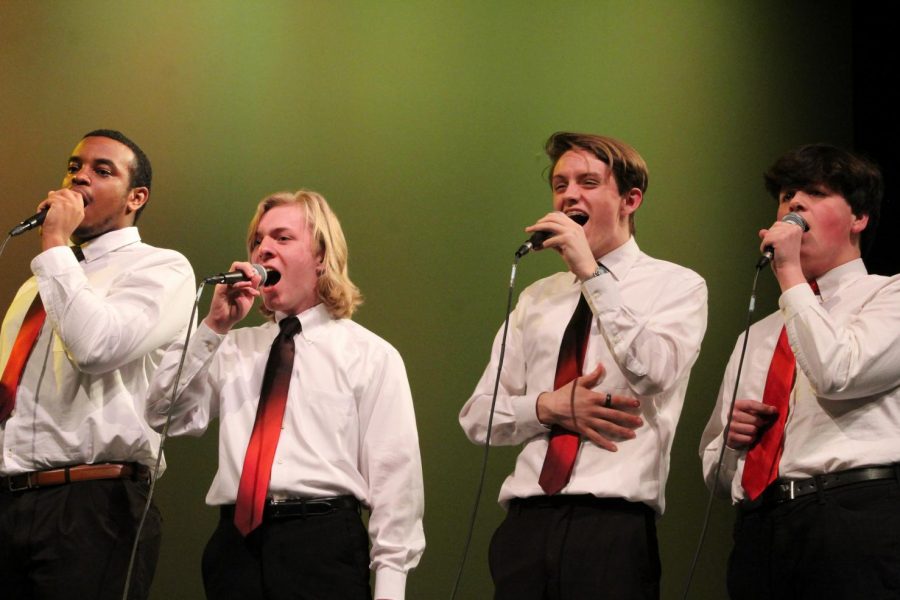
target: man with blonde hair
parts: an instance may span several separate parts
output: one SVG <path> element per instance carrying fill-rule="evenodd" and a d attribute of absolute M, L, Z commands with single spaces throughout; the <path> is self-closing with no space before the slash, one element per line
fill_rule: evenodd
<path fill-rule="evenodd" d="M 214 418 L 219 418 L 219 467 L 206 499 L 208 504 L 220 507 L 221 519 L 203 554 L 203 577 L 207 598 L 273 599 L 294 598 L 349 600 L 370 598 L 369 570 L 376 572 L 375 598 L 404 599 L 407 572 L 417 564 L 424 549 L 422 475 L 413 405 L 402 358 L 388 343 L 349 319 L 362 299 L 347 273 L 347 246 L 339 223 L 322 195 L 303 190 L 266 197 L 258 206 L 248 231 L 249 262 L 234 262 L 231 269 L 243 272 L 249 281 L 216 286 L 209 312 L 191 340 L 172 414 L 170 433 L 200 435 Z M 148 421 L 159 428 L 165 422 L 182 347 L 170 347 L 152 384 L 148 402 Z M 248 312 L 258 296 L 269 322 L 260 326 L 231 330 Z M 359 513 L 362 507 L 370 511 L 367 536 Z M 266 268 L 265 283 L 255 266 Z"/>

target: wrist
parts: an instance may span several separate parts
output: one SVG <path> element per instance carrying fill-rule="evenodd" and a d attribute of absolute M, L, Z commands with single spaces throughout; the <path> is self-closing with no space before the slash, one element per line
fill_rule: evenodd
<path fill-rule="evenodd" d="M 226 322 L 222 322 L 208 315 L 203 321 L 203 322 L 209 329 L 218 334 L 221 335 L 227 334 L 231 327 L 231 325 Z"/>
<path fill-rule="evenodd" d="M 603 265 L 599 263 L 594 263 L 594 270 L 589 273 L 585 276 L 579 278 L 582 283 L 594 278 L 598 277 L 609 272 Z"/>
<path fill-rule="evenodd" d="M 551 428 L 553 424 L 552 412 L 547 405 L 547 400 L 548 392 L 544 392 L 539 394 L 536 400 L 535 406 L 535 410 L 538 422 L 542 426 L 547 429 Z"/>

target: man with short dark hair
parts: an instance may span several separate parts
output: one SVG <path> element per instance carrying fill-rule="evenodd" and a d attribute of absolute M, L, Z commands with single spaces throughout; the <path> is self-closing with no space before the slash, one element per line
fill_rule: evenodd
<path fill-rule="evenodd" d="M 660 569 L 655 522 L 665 508 L 664 493 L 675 426 L 680 415 L 691 369 L 697 357 L 706 325 L 706 286 L 701 277 L 686 268 L 650 257 L 640 251 L 633 236 L 634 215 L 643 202 L 648 180 L 645 162 L 631 146 L 609 137 L 557 132 L 547 142 L 554 210 L 525 230 L 551 233 L 542 246 L 558 251 L 568 270 L 538 281 L 524 290 L 510 319 L 509 335 L 491 432 L 491 444 L 524 445 L 513 472 L 502 485 L 499 502 L 509 511 L 491 541 L 490 560 L 496 600 L 531 600 L 599 598 L 659 598 Z M 471 441 L 484 444 L 501 347 L 498 333 L 487 368 L 458 419 Z"/>
<path fill-rule="evenodd" d="M 36 208 L 46 212 L 40 236 L 42 251 L 30 262 L 34 276 L 20 288 L 4 319 L 0 339 L 0 574 L 2 594 L 11 598 L 121 598 L 131 550 L 148 490 L 150 468 L 155 464 L 160 439 L 144 420 L 144 397 L 151 374 L 167 346 L 187 328 L 195 283 L 190 263 L 179 253 L 143 244 L 133 222 L 149 200 L 152 173 L 149 161 L 136 144 L 117 131 L 98 130 L 88 133 L 72 151 L 61 189 L 52 191 Z M 161 531 L 158 511 L 152 506 L 139 547 L 129 599 L 147 598 L 158 555 Z"/>
<path fill-rule="evenodd" d="M 779 158 L 765 175 L 766 188 L 778 203 L 776 223 L 760 231 L 761 247 L 775 250 L 771 265 L 781 291 L 779 310 L 751 326 L 742 369 L 739 364 L 743 337 L 738 340 L 727 367 L 715 409 L 703 434 L 700 451 L 706 483 L 738 506 L 733 548 L 729 563 L 728 588 L 731 598 L 895 598 L 900 588 L 900 485 L 900 368 L 900 278 L 868 274 L 861 258 L 861 240 L 874 226 L 883 193 L 879 168 L 857 155 L 829 145 L 815 144 L 800 147 Z M 801 215 L 809 230 L 783 219 L 789 212 Z M 729 414 L 733 415 L 727 439 L 722 439 Z M 738 371 L 740 379 L 733 407 L 732 396 Z M 718 457 L 724 458 L 716 481 Z"/>

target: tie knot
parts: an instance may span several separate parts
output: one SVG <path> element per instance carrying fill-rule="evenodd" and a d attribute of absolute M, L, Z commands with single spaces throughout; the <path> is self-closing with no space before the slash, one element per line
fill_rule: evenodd
<path fill-rule="evenodd" d="M 284 319 L 279 323 L 280 333 L 280 337 L 289 339 L 294 337 L 302 329 L 301 324 L 298 318 L 293 316 Z"/>
<path fill-rule="evenodd" d="M 72 245 L 71 249 L 74 255 L 79 262 L 83 262 L 85 260 L 85 256 L 82 249 L 80 245 Z"/>
<path fill-rule="evenodd" d="M 819 287 L 815 279 L 811 280 L 809 280 L 808 283 L 813 292 L 817 295 L 821 295 L 820 292 Z"/>

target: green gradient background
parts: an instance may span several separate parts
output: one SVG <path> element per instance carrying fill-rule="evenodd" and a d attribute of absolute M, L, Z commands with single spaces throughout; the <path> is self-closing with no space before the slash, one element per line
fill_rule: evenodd
<path fill-rule="evenodd" d="M 407 584 L 410 599 L 448 598 L 460 558 L 482 453 L 464 438 L 455 418 L 487 362 L 491 339 L 501 322 L 512 253 L 525 236 L 522 229 L 551 207 L 541 144 L 552 131 L 567 129 L 609 134 L 630 141 L 645 156 L 651 171 L 649 192 L 637 217 L 637 237 L 643 251 L 696 269 L 709 282 L 710 316 L 706 339 L 692 378 L 673 452 L 667 513 L 659 524 L 665 598 L 680 598 L 701 526 L 706 499 L 696 449 L 734 339 L 743 325 L 758 242 L 755 231 L 773 221 L 774 205 L 763 193 L 760 174 L 778 154 L 800 143 L 826 140 L 849 146 L 851 137 L 850 3 L 757 1 L 607 2 L 150 2 L 44 2 L 0 0 L 0 190 L 5 228 L 19 221 L 61 180 L 69 151 L 84 132 L 101 126 L 121 129 L 140 143 L 154 162 L 155 178 L 151 202 L 140 225 L 146 242 L 178 249 L 190 259 L 198 276 L 216 273 L 243 256 L 244 229 L 256 202 L 271 191 L 309 187 L 326 195 L 343 222 L 351 250 L 351 274 L 367 298 L 356 320 L 392 342 L 404 356 L 414 394 L 425 470 L 427 551 Z M 156 490 L 165 521 L 164 543 L 152 598 L 201 598 L 199 556 L 217 517 L 202 501 L 215 469 L 216 435 L 170 441 L 169 469 Z M 500 484 L 513 465 L 514 448 L 495 451 L 459 598 L 491 597 L 485 548 L 502 512 L 494 503 Z M 722 598 L 732 513 L 727 503 L 717 501 L 690 597 Z M 0 304 L 7 306 L 38 248 L 37 235 L 12 240 L 4 254 Z M 519 268 L 519 288 L 561 267 L 556 255 L 530 255 Z M 775 288 L 769 275 L 762 277 L 760 315 L 774 307 Z"/>

